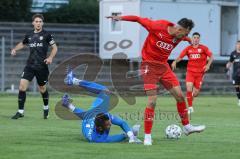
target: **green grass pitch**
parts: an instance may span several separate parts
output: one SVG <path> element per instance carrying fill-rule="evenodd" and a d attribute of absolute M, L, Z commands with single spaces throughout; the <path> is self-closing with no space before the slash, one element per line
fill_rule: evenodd
<path fill-rule="evenodd" d="M 72 121 L 60 119 L 55 115 L 54 108 L 55 103 L 60 99 L 61 95 L 56 95 L 51 97 L 50 102 L 51 110 L 49 120 L 42 120 L 42 101 L 40 96 L 28 96 L 26 104 L 25 117 L 19 120 L 11 120 L 10 117 L 17 111 L 17 96 L 8 96 L 2 95 L 0 99 L 0 159 L 14 159 L 18 158 L 31 159 L 38 159 L 42 158 L 51 159 L 61 158 L 74 159 L 101 159 L 144 159 L 162 159 L 160 158 L 185 159 L 194 158 L 199 159 L 240 158 L 240 107 L 237 106 L 235 97 L 225 96 L 214 96 L 200 97 L 195 100 L 195 112 L 191 117 L 191 124 L 204 124 L 208 127 L 205 132 L 198 134 L 193 134 L 189 136 L 182 135 L 181 139 L 177 140 L 172 140 L 166 139 L 164 131 L 167 125 L 172 124 L 176 124 L 180 125 L 179 121 L 173 118 L 171 114 L 176 114 L 175 100 L 171 97 L 159 97 L 157 107 L 157 111 L 164 112 L 168 115 L 164 117 L 164 113 L 155 120 L 152 133 L 153 139 L 153 146 L 138 145 L 125 143 L 99 144 L 89 143 L 85 141 L 80 132 L 80 122 L 76 120 Z M 143 122 L 141 116 L 139 118 L 135 115 L 143 112 L 146 101 L 146 97 L 138 97 L 135 106 L 127 105 L 122 99 L 116 108 L 110 112 L 114 114 L 118 114 L 127 120 L 131 124 L 139 123 L 143 126 Z M 74 96 L 74 103 L 86 109 L 91 102 L 93 98 L 80 96 Z M 113 126 L 111 133 L 118 133 L 122 131 L 118 128 Z M 140 138 L 143 139 L 143 128 L 141 126 Z"/>

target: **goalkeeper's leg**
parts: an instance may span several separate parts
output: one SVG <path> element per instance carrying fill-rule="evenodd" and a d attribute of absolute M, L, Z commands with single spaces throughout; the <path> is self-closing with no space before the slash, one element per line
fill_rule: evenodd
<path fill-rule="evenodd" d="M 64 80 L 65 84 L 70 85 L 68 86 L 75 85 L 76 85 L 81 87 L 85 89 L 90 92 L 97 94 L 98 94 L 103 91 L 108 91 L 107 87 L 104 86 L 94 82 L 90 82 L 85 80 L 81 80 L 76 78 L 71 70 L 70 70 L 67 74 L 66 78 Z"/>

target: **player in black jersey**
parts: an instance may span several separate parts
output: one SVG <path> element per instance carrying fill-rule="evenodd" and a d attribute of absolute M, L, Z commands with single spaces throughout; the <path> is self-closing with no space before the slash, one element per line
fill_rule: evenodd
<path fill-rule="evenodd" d="M 233 70 L 232 74 L 233 84 L 235 86 L 236 92 L 238 99 L 238 106 L 240 106 L 240 40 L 238 40 L 236 44 L 236 50 L 231 53 L 229 61 L 226 66 L 227 70 L 228 69 L 233 65 Z"/>
<path fill-rule="evenodd" d="M 16 119 L 24 117 L 24 105 L 26 98 L 26 91 L 31 81 L 35 76 L 37 81 L 39 90 L 42 96 L 44 105 L 43 108 L 43 113 L 44 119 L 48 119 L 49 106 L 48 108 L 49 96 L 46 86 L 48 79 L 49 72 L 48 65 L 52 63 L 52 61 L 55 56 L 57 52 L 57 46 L 51 34 L 43 29 L 43 25 L 44 17 L 40 14 L 35 14 L 32 18 L 32 22 L 34 29 L 25 35 L 23 41 L 17 44 L 11 51 L 11 56 L 15 56 L 17 51 L 23 49 L 27 45 L 30 49 L 30 54 L 28 58 L 27 63 L 23 71 L 21 78 L 19 87 L 18 102 L 18 106 L 19 110 L 11 119 Z M 49 56 L 47 56 L 48 48 L 51 45 L 51 51 Z"/>

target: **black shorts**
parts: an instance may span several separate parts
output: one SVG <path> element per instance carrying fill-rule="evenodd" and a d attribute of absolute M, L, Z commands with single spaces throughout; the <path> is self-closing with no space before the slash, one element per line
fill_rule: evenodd
<path fill-rule="evenodd" d="M 240 85 L 240 77 L 239 76 L 235 76 L 234 78 L 233 76 L 233 82 L 232 80 L 233 84 L 234 85 Z"/>
<path fill-rule="evenodd" d="M 25 79 L 29 81 L 32 81 L 33 78 L 36 77 L 37 82 L 39 86 L 43 86 L 43 85 L 47 84 L 48 80 L 49 72 L 48 67 L 36 68 L 27 65 L 24 69 L 21 77 L 23 79 Z"/>

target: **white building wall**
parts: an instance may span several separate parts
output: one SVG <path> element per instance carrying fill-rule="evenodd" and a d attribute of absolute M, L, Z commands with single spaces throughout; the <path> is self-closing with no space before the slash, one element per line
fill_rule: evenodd
<path fill-rule="evenodd" d="M 114 54 L 119 53 L 123 53 L 127 54 L 129 58 L 136 58 L 140 56 L 140 52 L 141 48 L 139 44 L 140 42 L 140 26 L 136 23 L 125 22 L 121 21 L 114 24 L 113 23 L 110 19 L 107 19 L 104 17 L 112 15 L 112 13 L 121 13 L 121 15 L 140 15 L 140 1 L 138 0 L 134 0 L 130 1 L 126 0 L 106 0 L 104 1 L 100 1 L 100 57 L 104 59 L 111 59 Z M 115 30 L 113 28 L 115 24 Z M 117 57 L 121 59 L 123 57 Z"/>
<path fill-rule="evenodd" d="M 111 59 L 115 53 L 123 53 L 127 54 L 129 58 L 139 58 L 141 54 L 141 50 L 144 41 L 147 35 L 147 31 L 137 23 L 127 22 L 120 22 L 115 25 L 117 29 L 121 28 L 120 31 L 111 31 L 113 26 L 112 21 L 105 18 L 105 17 L 110 15 L 114 12 L 118 12 L 124 15 L 137 15 L 154 19 L 166 19 L 175 23 L 179 20 L 184 17 L 192 19 L 195 23 L 195 26 L 189 36 L 196 31 L 201 34 L 201 43 L 207 45 L 212 51 L 216 60 L 225 60 L 229 58 L 225 56 L 221 56 L 221 53 L 226 54 L 234 45 L 232 41 L 240 35 L 239 31 L 229 40 L 226 35 L 223 40 L 223 31 L 225 27 L 221 24 L 229 23 L 230 26 L 234 20 L 222 21 L 222 6 L 226 6 L 230 5 L 238 7 L 239 3 L 213 1 L 207 2 L 208 1 L 180 0 L 175 1 L 169 0 L 100 0 L 100 57 L 104 59 Z M 188 42 L 181 42 L 174 50 L 169 59 L 175 59 L 184 47 L 188 46 Z M 121 48 L 120 42 L 123 41 L 125 46 L 129 46 L 126 48 Z M 237 16 L 236 25 L 240 24 L 239 16 Z M 226 44 L 223 48 L 223 46 L 224 40 Z M 132 45 L 128 45 L 130 41 Z M 106 44 L 108 44 L 108 48 L 106 48 Z M 238 11 L 240 15 L 239 8 Z"/>
<path fill-rule="evenodd" d="M 193 20 L 195 24 L 195 26 L 190 34 L 196 31 L 201 34 L 201 42 L 206 45 L 212 50 L 215 57 L 220 56 L 220 46 L 221 40 L 220 42 L 221 28 L 221 11 L 219 5 L 203 3 L 188 3 L 176 2 L 174 3 L 170 2 L 148 1 L 143 0 L 141 4 L 141 16 L 146 17 L 150 17 L 153 19 L 166 19 L 175 23 L 179 20 L 184 17 L 189 18 Z M 174 59 L 188 44 L 187 42 L 181 42 L 174 50 L 169 59 Z M 142 44 L 147 34 L 143 28 L 142 31 L 141 42 Z"/>

